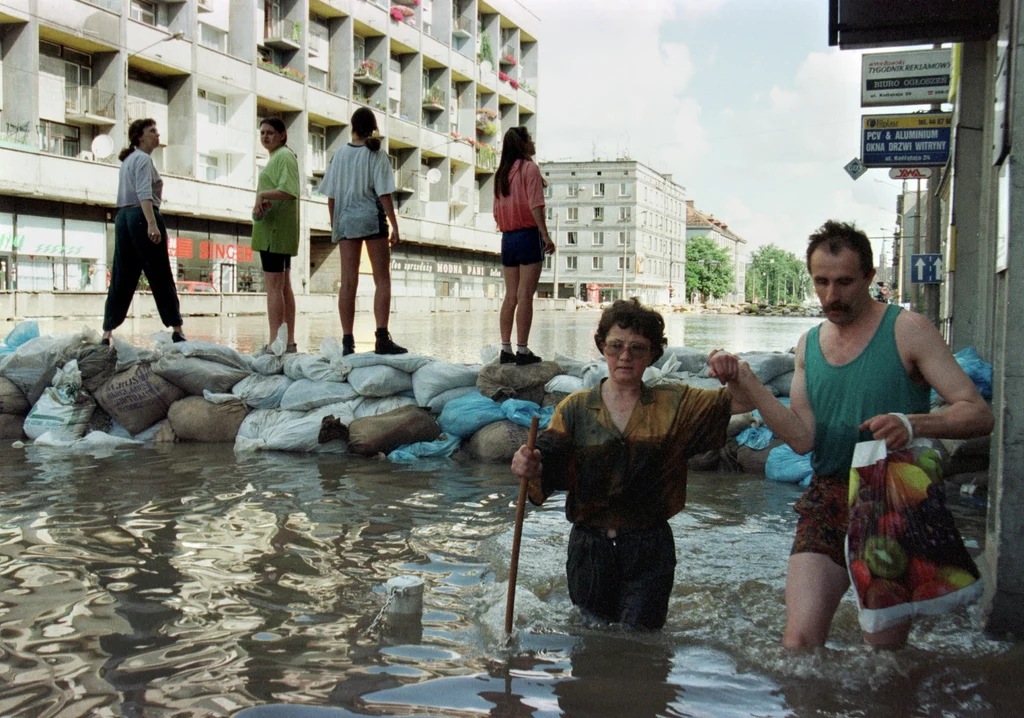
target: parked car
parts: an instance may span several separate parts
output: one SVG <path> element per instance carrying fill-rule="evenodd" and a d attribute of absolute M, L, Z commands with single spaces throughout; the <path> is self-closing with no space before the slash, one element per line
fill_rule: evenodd
<path fill-rule="evenodd" d="M 217 289 L 212 283 L 197 281 L 176 281 L 176 288 L 178 293 L 218 293 Z"/>

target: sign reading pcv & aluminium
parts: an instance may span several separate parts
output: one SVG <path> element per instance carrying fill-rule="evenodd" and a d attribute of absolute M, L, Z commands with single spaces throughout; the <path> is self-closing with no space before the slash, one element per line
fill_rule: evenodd
<path fill-rule="evenodd" d="M 865 167 L 916 167 L 945 165 L 949 159 L 952 127 L 952 113 L 918 113 L 894 115 L 868 115 L 862 117 L 862 149 L 861 158 Z"/>
<path fill-rule="evenodd" d="M 948 48 L 886 53 L 865 54 L 862 58 L 862 107 L 926 103 L 933 104 L 945 102 L 949 95 L 952 66 L 952 50 Z"/>

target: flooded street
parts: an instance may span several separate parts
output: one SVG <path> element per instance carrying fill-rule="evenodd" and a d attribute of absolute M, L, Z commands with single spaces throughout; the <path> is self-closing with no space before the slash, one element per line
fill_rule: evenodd
<path fill-rule="evenodd" d="M 1024 650 L 977 632 L 977 607 L 916 623 L 907 650 L 880 653 L 863 647 L 852 592 L 840 608 L 828 648 L 805 654 L 786 653 L 779 644 L 784 622 L 783 587 L 799 488 L 749 475 L 690 472 L 687 510 L 671 519 L 679 562 L 666 627 L 660 634 L 631 634 L 585 627 L 572 615 L 564 569 L 568 528 L 561 499 L 527 510 L 518 579 L 516 644 L 507 650 L 502 635 L 517 486 L 506 466 L 434 460 L 402 465 L 337 455 L 235 454 L 231 445 L 178 444 L 82 455 L 45 447 L 10 448 L 0 452 L 0 716 L 229 716 L 244 709 L 274 703 L 337 708 L 336 715 L 529 716 L 1013 716 L 1024 698 Z M 666 317 L 670 344 L 737 351 L 791 348 L 814 320 L 677 314 Z M 481 345 L 497 343 L 497 315 L 491 313 L 394 316 L 391 329 L 395 339 L 414 351 L 457 362 L 478 362 Z M 538 314 L 530 345 L 543 356 L 596 357 L 592 338 L 598 312 Z M 188 319 L 188 336 L 250 350 L 266 342 L 263 317 Z M 398 576 L 417 576 L 424 584 L 422 619 L 377 622 L 385 603 L 384 582 Z M 952 498 L 951 506 L 972 552 L 984 547 L 985 511 Z M 298 347 L 307 352 L 341 331 L 334 316 L 300 317 Z M 119 333 L 144 345 L 159 323 L 148 319 Z M 42 334 L 77 331 L 83 322 L 39 322 Z M 359 315 L 356 339 L 372 339 L 372 319 Z"/>

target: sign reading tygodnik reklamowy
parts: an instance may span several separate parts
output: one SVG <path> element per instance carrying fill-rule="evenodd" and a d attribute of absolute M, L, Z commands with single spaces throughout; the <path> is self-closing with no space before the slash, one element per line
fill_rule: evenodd
<path fill-rule="evenodd" d="M 946 101 L 949 94 L 952 69 L 952 49 L 947 48 L 900 52 L 867 54 L 862 56 L 861 107 L 926 103 L 934 104 Z"/>
<path fill-rule="evenodd" d="M 952 113 L 916 113 L 896 115 L 868 115 L 862 117 L 862 148 L 861 159 L 865 167 L 917 167 L 945 165 L 949 159 L 952 127 Z"/>

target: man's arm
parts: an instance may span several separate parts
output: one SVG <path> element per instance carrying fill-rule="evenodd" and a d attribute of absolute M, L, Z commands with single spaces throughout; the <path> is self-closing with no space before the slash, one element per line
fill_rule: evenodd
<path fill-rule="evenodd" d="M 940 411 L 924 414 L 915 414 L 907 416 L 915 437 L 963 439 L 986 435 L 991 432 L 994 422 L 992 412 L 977 390 L 973 382 L 959 365 L 942 337 L 926 317 L 912 312 L 901 312 L 895 327 L 897 346 L 901 356 L 909 360 L 926 382 L 938 392 L 949 405 Z M 885 440 L 890 448 L 899 448 L 909 441 L 910 435 L 900 417 L 884 414 L 873 417 L 862 424 L 861 429 L 871 430 L 875 439 Z"/>
<path fill-rule="evenodd" d="M 710 375 L 726 382 L 733 398 L 732 411 L 737 414 L 755 407 L 773 433 L 788 444 L 797 454 L 806 454 L 814 448 L 814 417 L 806 395 L 804 365 L 804 350 L 806 335 L 798 343 L 793 381 L 790 392 L 790 407 L 785 407 L 759 380 L 746 362 L 736 362 L 735 371 L 730 371 L 731 362 L 727 359 L 724 352 L 715 352 L 709 357 Z"/>

